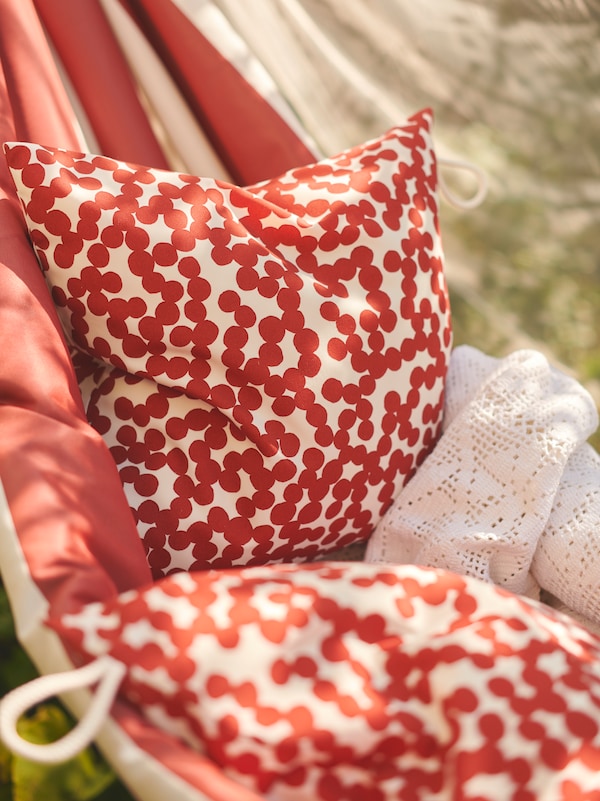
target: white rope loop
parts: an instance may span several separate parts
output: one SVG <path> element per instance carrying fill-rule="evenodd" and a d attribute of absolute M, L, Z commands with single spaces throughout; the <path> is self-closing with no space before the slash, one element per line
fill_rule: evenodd
<path fill-rule="evenodd" d="M 459 196 L 449 188 L 440 170 L 438 177 L 438 181 L 441 194 L 450 205 L 460 210 L 471 210 L 481 205 L 485 199 L 488 191 L 488 181 L 486 173 L 479 167 L 471 162 L 452 159 L 439 158 L 438 163 L 440 167 L 444 167 L 462 170 L 469 172 L 476 177 L 477 187 L 474 193 L 471 197 L 464 198 Z"/>
<path fill-rule="evenodd" d="M 12 753 L 35 762 L 53 765 L 73 758 L 91 743 L 107 718 L 126 670 L 123 664 L 108 656 L 103 656 L 80 668 L 70 671 L 42 676 L 11 691 L 0 701 L 0 738 Z M 17 723 L 22 714 L 32 707 L 61 693 L 90 686 L 98 684 L 97 690 L 90 705 L 75 727 L 59 740 L 46 744 L 36 744 L 22 738 L 17 729 Z"/>

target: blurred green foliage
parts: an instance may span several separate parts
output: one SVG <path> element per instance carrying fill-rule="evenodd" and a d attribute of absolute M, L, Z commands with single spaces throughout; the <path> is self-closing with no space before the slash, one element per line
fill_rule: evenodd
<path fill-rule="evenodd" d="M 427 54 L 449 73 L 441 82 L 464 88 L 438 114 L 440 139 L 456 152 L 474 161 L 486 171 L 490 180 L 490 193 L 481 208 L 465 213 L 443 212 L 456 343 L 467 342 L 497 356 L 522 345 L 541 348 L 553 362 L 574 374 L 600 403 L 600 142 L 600 12 L 591 0 L 556 4 L 537 0 L 525 4 L 507 0 L 464 0 L 454 4 L 463 12 L 453 20 L 465 41 L 464 58 L 444 63 L 444 54 Z M 454 267 L 469 281 L 453 281 Z M 596 447 L 600 446 L 600 434 L 591 439 Z"/>

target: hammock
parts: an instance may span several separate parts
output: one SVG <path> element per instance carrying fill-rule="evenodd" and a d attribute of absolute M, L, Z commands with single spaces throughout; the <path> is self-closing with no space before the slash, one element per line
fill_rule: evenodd
<path fill-rule="evenodd" d="M 594 798 L 600 791 L 600 682 L 595 538 L 599 461 L 585 441 L 598 423 L 588 392 L 527 350 L 499 364 L 473 349 L 453 350 L 438 208 L 439 175 L 431 110 L 397 107 L 360 79 L 299 3 L 219 3 L 184 0 L 0 0 L 1 134 L 7 157 L 0 164 L 1 401 L 0 466 L 3 496 L 0 567 L 20 639 L 41 673 L 39 682 L 19 689 L 0 706 L 0 730 L 7 743 L 31 759 L 61 762 L 93 739 L 135 796 L 146 801 L 175 797 L 192 801 L 505 797 Z M 71 735 L 49 747 L 27 744 L 13 735 L 17 718 L 33 703 L 60 691 L 80 722 Z M 331 102 L 329 93 L 382 126 L 361 144 L 353 129 L 320 125 L 319 105 Z M 314 54 L 299 74 L 280 65 L 293 47 Z M 270 55 L 255 56 L 259 23 L 272 31 Z M 491 496 L 510 458 L 517 465 L 498 500 Z M 478 469 L 466 469 L 477 439 Z M 320 87 L 323 69 L 338 79 Z"/>

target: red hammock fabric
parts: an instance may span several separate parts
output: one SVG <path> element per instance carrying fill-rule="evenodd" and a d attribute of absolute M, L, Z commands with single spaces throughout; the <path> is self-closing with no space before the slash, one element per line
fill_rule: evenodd
<path fill-rule="evenodd" d="M 27 239 L 19 206 L 4 159 L 0 159 L 0 270 L 2 366 L 0 377 L 0 474 L 24 561 L 15 574 L 25 567 L 39 591 L 56 612 L 150 582 L 150 572 L 141 556 L 141 545 L 111 457 L 101 438 L 88 427 L 64 336 L 43 277 Z M 53 42 L 90 118 L 95 121 L 94 133 L 106 151 L 130 160 L 164 166 L 165 160 L 135 99 L 127 68 L 116 48 L 97 4 L 39 2 L 36 8 L 31 0 L 0 0 L 0 141 L 34 141 L 82 150 L 78 123 L 54 61 L 41 21 L 55 38 Z M 138 746 L 204 796 L 217 801 L 257 801 L 258 797 L 225 777 L 214 763 L 156 729 L 127 704 L 116 703 L 113 717 Z M 290 160 L 300 153 L 308 160 L 308 151 L 288 128 L 287 145 Z M 116 560 L 112 544 L 115 530 L 124 548 Z M 27 642 L 31 654 L 39 663 L 40 649 Z M 36 610 L 31 605 L 22 614 L 35 620 Z M 278 132 L 279 141 L 285 140 L 283 125 Z M 152 773 L 140 783 L 152 784 Z M 254 164 L 248 164 L 248 175 L 253 174 Z M 263 152 L 262 170 L 269 155 Z M 19 584 L 15 596 L 23 594 Z"/>
<path fill-rule="evenodd" d="M 117 158 L 167 168 L 167 162 L 140 100 L 125 58 L 116 41 L 98 0 L 82 3 L 74 3 L 69 0 L 35 0 L 35 5 L 46 30 L 86 112 L 102 152 Z"/>
<path fill-rule="evenodd" d="M 59 589 L 66 597 L 97 597 L 115 586 L 126 588 L 133 581 L 147 581 L 147 575 L 128 558 L 115 565 L 109 548 L 104 554 L 97 548 L 108 539 L 100 537 L 92 547 L 90 539 L 90 519 L 110 532 L 118 525 L 134 546 L 137 538 L 128 508 L 119 502 L 118 481 L 112 468 L 111 459 L 101 440 L 91 432 L 84 416 L 81 400 L 62 331 L 38 264 L 29 247 L 5 161 L 0 162 L 2 201 L 0 208 L 2 314 L 0 318 L 0 338 L 3 343 L 1 416 L 3 434 L 0 445 L 1 475 L 12 513 L 31 562 L 31 574 L 36 576 L 44 593 Z M 1 7 L 2 105 L 4 111 L 0 117 L 1 139 L 61 140 L 77 148 L 76 122 L 54 66 L 43 32 L 31 3 L 18 0 L 3 0 Z M 67 560 L 48 571 L 48 549 L 55 552 L 61 545 L 83 568 L 75 573 Z M 101 497 L 115 496 L 115 505 L 106 509 Z M 51 536 L 48 521 L 54 521 Z"/>
<path fill-rule="evenodd" d="M 291 132 L 289 127 L 267 101 L 243 79 L 235 68 L 187 18 L 173 3 L 160 0 L 128 0 L 126 4 L 140 22 L 141 26 L 171 72 L 215 148 L 228 168 L 234 181 L 239 184 L 250 184 L 279 174 L 291 167 L 312 162 L 315 156 L 302 141 Z"/>

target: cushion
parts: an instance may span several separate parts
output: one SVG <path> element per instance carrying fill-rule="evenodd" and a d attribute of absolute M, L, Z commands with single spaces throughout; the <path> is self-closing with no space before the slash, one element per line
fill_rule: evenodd
<path fill-rule="evenodd" d="M 168 576 L 146 589 L 129 591 L 104 603 L 92 603 L 54 623 L 65 640 L 87 658 L 109 656 L 126 667 L 122 693 L 156 725 L 203 751 L 236 780 L 266 798 L 330 801 L 342 799 L 475 799 L 596 798 L 600 765 L 600 641 L 567 617 L 478 580 L 428 568 L 328 562 L 324 564 L 269 566 Z"/>
<path fill-rule="evenodd" d="M 176 570 L 306 559 L 367 538 L 396 495 L 433 446 L 439 433 L 451 332 L 436 202 L 436 160 L 430 132 L 431 114 L 427 109 L 376 139 L 322 161 L 250 187 L 119 162 L 109 158 L 26 143 L 7 144 L 7 157 L 34 245 L 67 334 L 76 349 L 97 362 L 81 380 L 88 416 L 110 445 L 155 577 Z"/>

